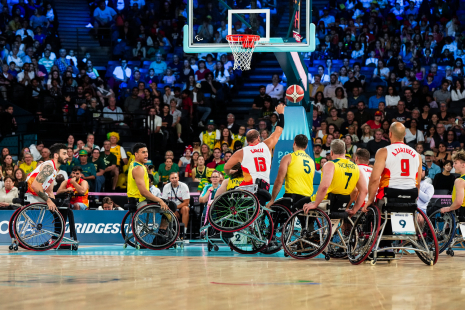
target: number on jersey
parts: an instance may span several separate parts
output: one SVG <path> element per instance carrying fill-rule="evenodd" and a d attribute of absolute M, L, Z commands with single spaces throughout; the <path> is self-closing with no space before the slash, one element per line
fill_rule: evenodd
<path fill-rule="evenodd" d="M 311 167 L 310 169 L 309 161 L 307 160 L 303 160 L 303 166 L 305 167 L 304 170 L 305 173 L 308 174 L 311 172 Z"/>
<path fill-rule="evenodd" d="M 350 173 L 346 172 L 345 175 L 349 177 L 348 178 L 345 188 L 346 190 L 347 188 L 349 183 L 352 176 L 352 173 Z"/>
<path fill-rule="evenodd" d="M 267 170 L 265 158 L 261 157 L 255 157 L 254 159 L 255 167 L 257 172 L 266 172 Z"/>
<path fill-rule="evenodd" d="M 402 159 L 401 162 L 401 176 L 408 176 L 410 175 L 409 164 L 409 160 L 407 159 Z"/>

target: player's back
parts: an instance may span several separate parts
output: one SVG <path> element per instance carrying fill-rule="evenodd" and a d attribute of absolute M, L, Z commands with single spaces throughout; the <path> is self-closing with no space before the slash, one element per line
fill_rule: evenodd
<path fill-rule="evenodd" d="M 456 190 L 455 185 L 454 185 L 452 193 L 452 202 L 456 201 L 455 200 L 456 194 Z M 465 174 L 462 175 L 458 178 L 462 178 L 460 179 L 465 180 Z M 463 207 L 465 207 L 465 198 L 461 205 Z"/>
<path fill-rule="evenodd" d="M 339 158 L 331 161 L 334 165 L 334 172 L 331 184 L 328 189 L 327 193 L 339 194 L 344 195 L 350 195 L 355 188 L 358 182 L 360 175 L 360 171 L 359 167 L 348 159 L 344 158 Z M 324 171 L 323 170 L 322 177 L 323 178 Z"/>
<path fill-rule="evenodd" d="M 364 177 L 366 181 L 367 186 L 368 186 L 371 175 L 373 169 L 367 165 L 363 164 L 358 164 L 358 166 L 360 170 L 360 177 Z M 368 201 L 368 194 L 365 199 L 365 201 Z"/>
<path fill-rule="evenodd" d="M 312 158 L 303 150 L 298 150 L 290 154 L 291 158 L 291 162 L 289 164 L 285 178 L 285 192 L 291 194 L 298 194 L 304 196 L 309 197 L 313 195 L 313 181 L 315 170 L 315 164 Z"/>
<path fill-rule="evenodd" d="M 384 197 L 384 188 L 386 187 L 398 189 L 411 189 L 416 187 L 419 166 L 420 162 L 419 155 L 413 148 L 403 143 L 394 143 L 386 147 L 387 153 L 385 167 L 381 175 L 379 190 L 377 198 L 381 198 Z"/>
<path fill-rule="evenodd" d="M 252 146 L 248 146 L 243 148 L 243 158 L 241 164 L 244 171 L 244 168 L 249 172 L 252 177 L 254 184 L 257 178 L 262 179 L 268 183 L 270 183 L 270 175 L 271 157 L 271 153 L 268 147 L 265 143 L 262 142 Z"/>

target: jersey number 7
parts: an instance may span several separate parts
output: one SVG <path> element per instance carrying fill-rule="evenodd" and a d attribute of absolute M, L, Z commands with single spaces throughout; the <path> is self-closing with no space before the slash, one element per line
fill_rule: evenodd
<path fill-rule="evenodd" d="M 346 172 L 345 175 L 349 177 L 348 178 L 345 188 L 346 190 L 347 188 L 349 183 L 352 176 L 352 173 L 350 173 Z"/>

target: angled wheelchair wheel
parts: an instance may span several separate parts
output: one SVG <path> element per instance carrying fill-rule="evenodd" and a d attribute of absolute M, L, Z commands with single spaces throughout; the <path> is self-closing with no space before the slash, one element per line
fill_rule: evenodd
<path fill-rule="evenodd" d="M 208 219 L 212 227 L 219 231 L 228 232 L 235 232 L 244 229 L 253 223 L 257 217 L 260 211 L 260 203 L 255 195 L 245 190 L 232 190 L 224 193 L 215 199 L 211 205 L 208 214 Z"/>
<path fill-rule="evenodd" d="M 450 245 L 455 236 L 456 232 L 456 220 L 455 216 L 453 212 L 441 213 L 439 209 L 430 215 L 429 218 L 434 229 L 436 236 L 439 248 L 439 254 L 446 250 Z"/>
<path fill-rule="evenodd" d="M 276 204 L 269 207 L 273 212 L 270 213 L 272 219 L 274 232 L 270 243 L 265 249 L 260 252 L 266 254 L 274 254 L 282 249 L 281 238 L 283 228 L 284 224 L 292 214 L 290 210 L 285 206 L 280 204 Z"/>
<path fill-rule="evenodd" d="M 347 252 L 350 232 L 353 226 L 353 221 L 349 218 L 341 220 L 339 224 L 330 241 L 327 248 L 327 253 L 330 258 L 347 258 Z"/>
<path fill-rule="evenodd" d="M 376 242 L 378 237 L 381 218 L 378 209 L 373 206 L 368 206 L 366 213 L 362 212 L 359 214 L 354 223 L 351 231 L 349 235 L 348 246 L 348 250 L 347 252 L 349 260 L 353 265 L 358 265 L 367 259 L 373 248 Z"/>
<path fill-rule="evenodd" d="M 14 220 L 19 212 L 20 212 L 22 208 L 18 208 L 12 215 L 9 221 L 9 235 L 13 240 L 13 237 L 16 241 L 15 242 L 11 244 L 10 248 L 14 248 L 15 244 L 19 247 L 26 249 L 28 249 L 25 247 L 17 241 L 14 235 L 14 230 L 13 223 L 14 225 Z"/>
<path fill-rule="evenodd" d="M 58 246 L 62 241 L 65 231 L 65 224 L 62 216 L 59 211 L 51 212 L 46 204 L 40 203 L 35 203 L 23 207 L 17 214 L 14 220 L 13 227 L 14 236 L 20 245 L 27 249 L 35 251 L 44 251 Z"/>
<path fill-rule="evenodd" d="M 261 213 L 253 223 L 242 230 L 241 231 L 233 232 L 227 243 L 231 249 L 241 254 L 254 254 L 259 252 L 263 250 L 271 240 L 273 235 L 273 222 L 271 216 L 268 211 L 262 211 Z M 222 238 L 225 238 L 226 234 L 222 232 Z"/>
<path fill-rule="evenodd" d="M 134 242 L 134 236 L 132 230 L 132 219 L 133 213 L 129 212 L 127 212 L 123 218 L 121 225 L 121 233 L 124 241 L 125 239 L 126 241 L 126 237 L 128 237 L 128 241 L 127 239 L 126 244 L 134 248 L 137 246 Z M 141 246 L 141 248 L 146 248 L 143 246 Z"/>
<path fill-rule="evenodd" d="M 303 210 L 300 210 L 296 212 L 285 222 L 282 233 L 281 240 L 285 253 L 294 258 L 299 259 L 307 259 L 315 257 L 325 250 L 331 238 L 331 221 L 327 214 L 319 209 L 314 209 L 305 214 Z"/>
<path fill-rule="evenodd" d="M 136 241 L 141 244 L 141 247 L 145 247 L 154 250 L 162 250 L 170 247 L 175 243 L 179 236 L 180 230 L 179 222 L 175 215 L 169 210 L 162 210 L 158 204 L 154 203 L 150 203 L 137 210 L 132 218 L 131 224 L 132 232 Z"/>
<path fill-rule="evenodd" d="M 438 242 L 434 228 L 431 222 L 424 212 L 419 209 L 415 213 L 415 218 L 414 222 L 416 227 L 417 233 L 417 242 L 411 242 L 412 246 L 415 250 L 416 255 L 427 265 L 433 265 L 437 262 L 439 254 L 439 249 Z"/>

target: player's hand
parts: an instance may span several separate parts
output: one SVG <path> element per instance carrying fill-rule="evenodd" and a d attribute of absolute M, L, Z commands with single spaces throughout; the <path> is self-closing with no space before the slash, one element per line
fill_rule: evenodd
<path fill-rule="evenodd" d="M 166 210 L 165 211 L 169 209 L 166 203 L 162 202 L 160 202 L 160 206 L 162 210 Z"/>
<path fill-rule="evenodd" d="M 68 188 L 65 190 L 69 193 L 74 192 L 74 189 L 72 188 Z"/>
<path fill-rule="evenodd" d="M 48 199 L 47 202 L 47 206 L 48 206 L 50 211 L 52 212 L 56 212 L 57 210 L 57 208 L 53 201 L 50 199 Z"/>
<path fill-rule="evenodd" d="M 440 209 L 441 214 L 442 213 L 445 213 L 450 212 L 450 207 L 444 207 Z"/>
<path fill-rule="evenodd" d="M 309 213 L 307 212 L 313 209 L 316 209 L 317 207 L 314 202 L 309 202 L 311 203 L 304 204 L 303 209 L 305 214 Z"/>
<path fill-rule="evenodd" d="M 275 111 L 279 114 L 284 114 L 285 105 L 283 104 L 279 104 L 275 109 Z"/>
<path fill-rule="evenodd" d="M 351 218 L 353 216 L 357 213 L 353 210 L 355 209 L 346 209 L 345 211 L 346 211 Z"/>
<path fill-rule="evenodd" d="M 238 171 L 238 170 L 231 169 L 230 168 L 229 175 L 232 175 Z"/>
<path fill-rule="evenodd" d="M 266 208 L 271 209 L 271 207 L 274 203 L 274 201 L 270 201 L 266 204 Z"/>

